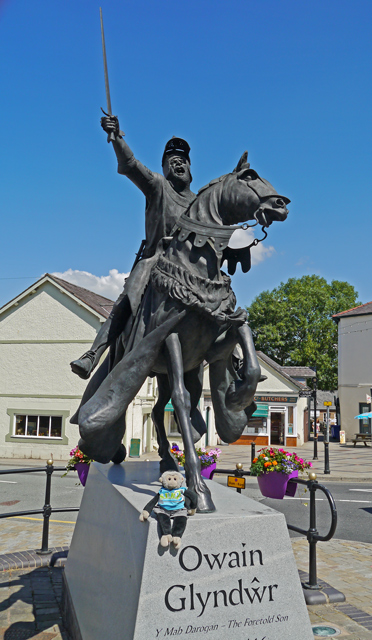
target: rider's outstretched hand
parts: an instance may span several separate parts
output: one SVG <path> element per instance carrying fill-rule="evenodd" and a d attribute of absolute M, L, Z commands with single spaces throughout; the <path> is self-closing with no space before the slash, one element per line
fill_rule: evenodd
<path fill-rule="evenodd" d="M 106 116 L 101 118 L 101 126 L 106 133 L 111 134 L 109 133 L 114 133 L 116 136 L 120 134 L 120 130 L 119 123 L 117 116 Z"/>

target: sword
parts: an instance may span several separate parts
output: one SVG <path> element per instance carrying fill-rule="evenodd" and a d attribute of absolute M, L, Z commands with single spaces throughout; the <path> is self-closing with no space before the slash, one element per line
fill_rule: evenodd
<path fill-rule="evenodd" d="M 108 75 L 107 62 L 105 42 L 104 32 L 102 10 L 100 6 L 100 12 L 101 34 L 102 41 L 103 63 L 104 67 L 105 87 L 107 107 L 107 113 L 101 108 L 102 112 L 107 116 L 112 116 L 112 112 L 110 94 L 109 82 Z M 115 137 L 113 131 L 108 134 L 107 140 L 108 144 L 111 141 L 115 141 Z M 122 131 L 118 131 L 120 136 L 124 136 L 125 135 Z"/>

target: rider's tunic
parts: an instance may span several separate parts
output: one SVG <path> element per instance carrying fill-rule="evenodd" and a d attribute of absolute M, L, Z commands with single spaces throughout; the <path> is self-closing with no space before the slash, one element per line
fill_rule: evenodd
<path fill-rule="evenodd" d="M 132 155 L 129 159 L 123 157 L 118 159 L 118 173 L 125 175 L 143 192 L 146 198 L 145 222 L 146 242 L 143 258 L 148 258 L 154 256 L 159 240 L 164 237 L 168 236 L 182 213 L 186 210 L 196 197 L 194 193 L 189 192 L 185 195 L 177 193 L 165 177 L 148 169 Z"/>
<path fill-rule="evenodd" d="M 127 145 L 122 147 L 122 154 L 117 151 L 118 161 L 118 173 L 125 175 L 143 192 L 146 198 L 145 221 L 146 242 L 142 260 L 135 267 L 126 281 L 124 291 L 118 302 L 123 296 L 127 295 L 131 303 L 132 313 L 136 313 L 149 277 L 158 243 L 164 236 L 169 236 L 175 224 L 181 215 L 195 199 L 196 195 L 190 191 L 184 195 L 176 192 L 165 177 L 157 173 L 151 171 L 135 158 L 132 153 L 128 158 Z"/>

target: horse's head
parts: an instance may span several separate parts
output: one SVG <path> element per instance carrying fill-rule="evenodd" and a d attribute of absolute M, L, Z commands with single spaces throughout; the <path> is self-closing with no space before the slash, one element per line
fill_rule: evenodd
<path fill-rule="evenodd" d="M 288 214 L 286 205 L 291 201 L 287 198 L 279 195 L 269 182 L 259 177 L 247 161 L 248 152 L 245 152 L 240 159 L 234 171 L 223 178 L 223 186 L 221 192 L 221 206 L 219 212 L 224 224 L 234 224 L 247 221 L 255 218 L 261 226 L 268 227 L 274 221 L 284 221 Z"/>

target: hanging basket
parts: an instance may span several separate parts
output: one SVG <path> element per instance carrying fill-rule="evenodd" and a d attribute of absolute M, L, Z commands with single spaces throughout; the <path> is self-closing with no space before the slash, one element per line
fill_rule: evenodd
<path fill-rule="evenodd" d="M 201 474 L 204 478 L 209 479 L 210 479 L 211 474 L 216 468 L 216 463 L 212 463 L 212 464 L 206 467 L 201 469 Z"/>
<path fill-rule="evenodd" d="M 89 471 L 90 464 L 82 462 L 81 462 L 74 464 L 74 467 L 78 474 L 79 479 L 82 485 L 85 486 L 87 479 L 87 478 Z"/>
<path fill-rule="evenodd" d="M 269 472 L 257 477 L 260 490 L 263 496 L 275 499 L 283 499 L 285 495 L 292 497 L 295 495 L 297 488 L 297 483 L 288 483 L 289 479 L 298 477 L 298 469 L 289 474 L 275 471 Z"/>

